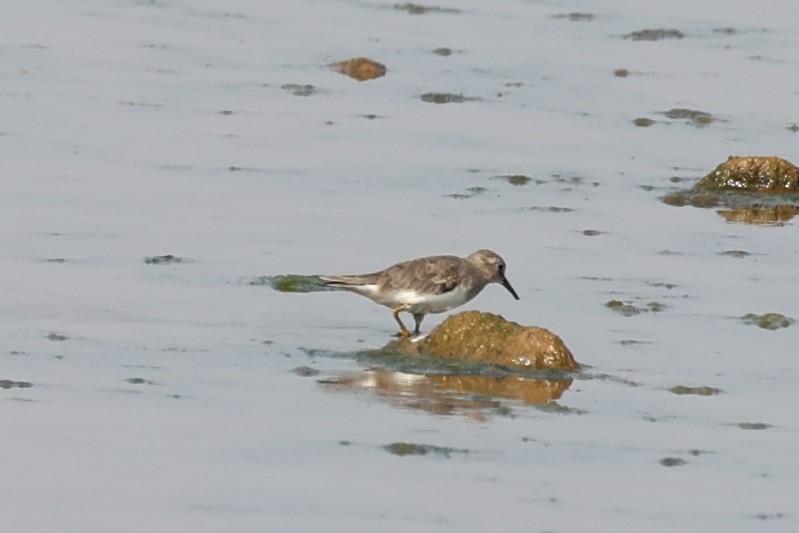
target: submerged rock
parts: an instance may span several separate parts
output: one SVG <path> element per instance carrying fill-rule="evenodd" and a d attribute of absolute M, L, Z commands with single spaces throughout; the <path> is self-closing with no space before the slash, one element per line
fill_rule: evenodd
<path fill-rule="evenodd" d="M 498 315 L 475 311 L 466 311 L 450 317 L 432 331 L 424 340 L 421 351 L 432 356 L 493 364 L 511 368 L 534 369 L 571 370 L 579 368 L 570 351 L 559 337 L 546 329 L 532 326 L 525 326 L 509 321 Z"/>

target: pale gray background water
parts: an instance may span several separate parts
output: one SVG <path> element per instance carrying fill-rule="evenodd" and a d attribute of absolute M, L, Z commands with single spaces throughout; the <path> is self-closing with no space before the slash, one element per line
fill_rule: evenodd
<path fill-rule="evenodd" d="M 779 155 L 798 162 L 798 136 L 787 128 L 799 120 L 799 3 L 780 1 L 589 2 L 459 1 L 438 4 L 461 12 L 412 15 L 379 1 L 4 1 L 0 22 L 2 73 L 0 139 L 0 379 L 33 385 L 0 390 L 3 429 L 0 433 L 0 507 L 4 529 L 18 531 L 316 531 L 320 530 L 517 531 L 796 531 L 798 516 L 797 326 L 772 332 L 743 324 L 737 316 L 774 311 L 799 319 L 796 222 L 767 227 L 727 223 L 712 210 L 666 207 L 657 198 L 674 186 L 670 177 L 699 178 L 730 154 Z M 398 407 L 367 391 L 335 393 L 290 371 L 307 364 L 328 377 L 364 368 L 347 357 L 309 356 L 381 347 L 396 327 L 387 310 L 348 294 L 282 294 L 246 282 L 259 274 L 367 272 L 410 257 L 439 253 L 465 254 L 486 246 L 501 252 L 521 301 L 492 286 L 468 306 L 558 332 L 580 361 L 612 379 L 577 380 L 552 411 L 507 400 L 510 415 L 440 416 Z M 389 66 L 383 79 L 360 83 L 327 69 L 326 63 L 366 55 Z M 397 457 L 381 447 L 399 441 L 470 450 L 467 455 Z M 603 307 L 609 299 L 666 303 L 666 311 L 625 318 Z M 677 107 L 703 110 L 721 120 L 703 129 L 656 114 Z M 637 43 L 622 36 L 646 28 L 679 28 L 685 39 Z M 426 92 L 446 92 L 481 98 L 464 104 L 435 105 L 419 99 Z M 717 387 L 724 393 L 709 397 L 668 393 L 676 385 Z M 520 173 L 544 182 L 517 188 L 493 176 Z M 148 266 L 144 257 L 172 253 L 191 262 Z M 312 84 L 317 92 L 302 98 L 281 86 Z M 552 17 L 573 12 L 594 14 L 592 22 Z M 659 121 L 647 129 L 631 125 L 638 116 Z M 683 458 L 684 466 L 663 467 L 665 457 Z M 742 259 L 719 254 L 729 249 L 750 252 Z M 432 53 L 441 46 L 455 51 L 449 58 Z M 487 191 L 456 200 L 476 186 Z M 444 319 L 431 315 L 427 330 Z"/>

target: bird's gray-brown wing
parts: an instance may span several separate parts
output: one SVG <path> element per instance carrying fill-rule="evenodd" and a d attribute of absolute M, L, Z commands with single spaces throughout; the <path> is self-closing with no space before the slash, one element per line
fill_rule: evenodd
<path fill-rule="evenodd" d="M 380 286 L 393 289 L 411 289 L 421 293 L 434 294 L 442 294 L 454 290 L 462 279 L 462 259 L 454 256 L 435 256 L 404 262 L 390 267 L 381 273 L 378 282 Z"/>
<path fill-rule="evenodd" d="M 359 275 L 320 275 L 319 278 L 323 283 L 326 286 L 333 288 L 350 288 L 359 286 L 376 284 L 378 281 L 381 273 L 374 273 Z"/>

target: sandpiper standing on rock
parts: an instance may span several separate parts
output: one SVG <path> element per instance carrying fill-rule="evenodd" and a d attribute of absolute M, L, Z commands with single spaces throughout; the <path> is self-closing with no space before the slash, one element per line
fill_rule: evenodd
<path fill-rule="evenodd" d="M 506 263 L 498 254 L 489 250 L 479 250 L 464 258 L 447 255 L 419 258 L 399 263 L 378 272 L 360 275 L 319 276 L 326 287 L 354 292 L 392 309 L 394 318 L 401 328 L 400 337 L 408 337 L 412 335 L 399 318 L 399 313 L 404 311 L 412 314 L 415 321 L 414 335 L 419 335 L 421 322 L 426 314 L 445 312 L 470 301 L 489 283 L 501 283 L 518 301 L 519 297 L 505 276 Z"/>

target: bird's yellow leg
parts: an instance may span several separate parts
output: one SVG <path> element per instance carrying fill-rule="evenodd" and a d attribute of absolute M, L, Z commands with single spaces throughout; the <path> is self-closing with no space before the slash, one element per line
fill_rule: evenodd
<path fill-rule="evenodd" d="M 410 333 L 403 323 L 399 317 L 399 313 L 404 310 L 404 307 L 400 307 L 393 310 L 393 316 L 396 321 L 400 327 L 400 332 L 399 336 L 403 338 L 410 337 Z"/>

